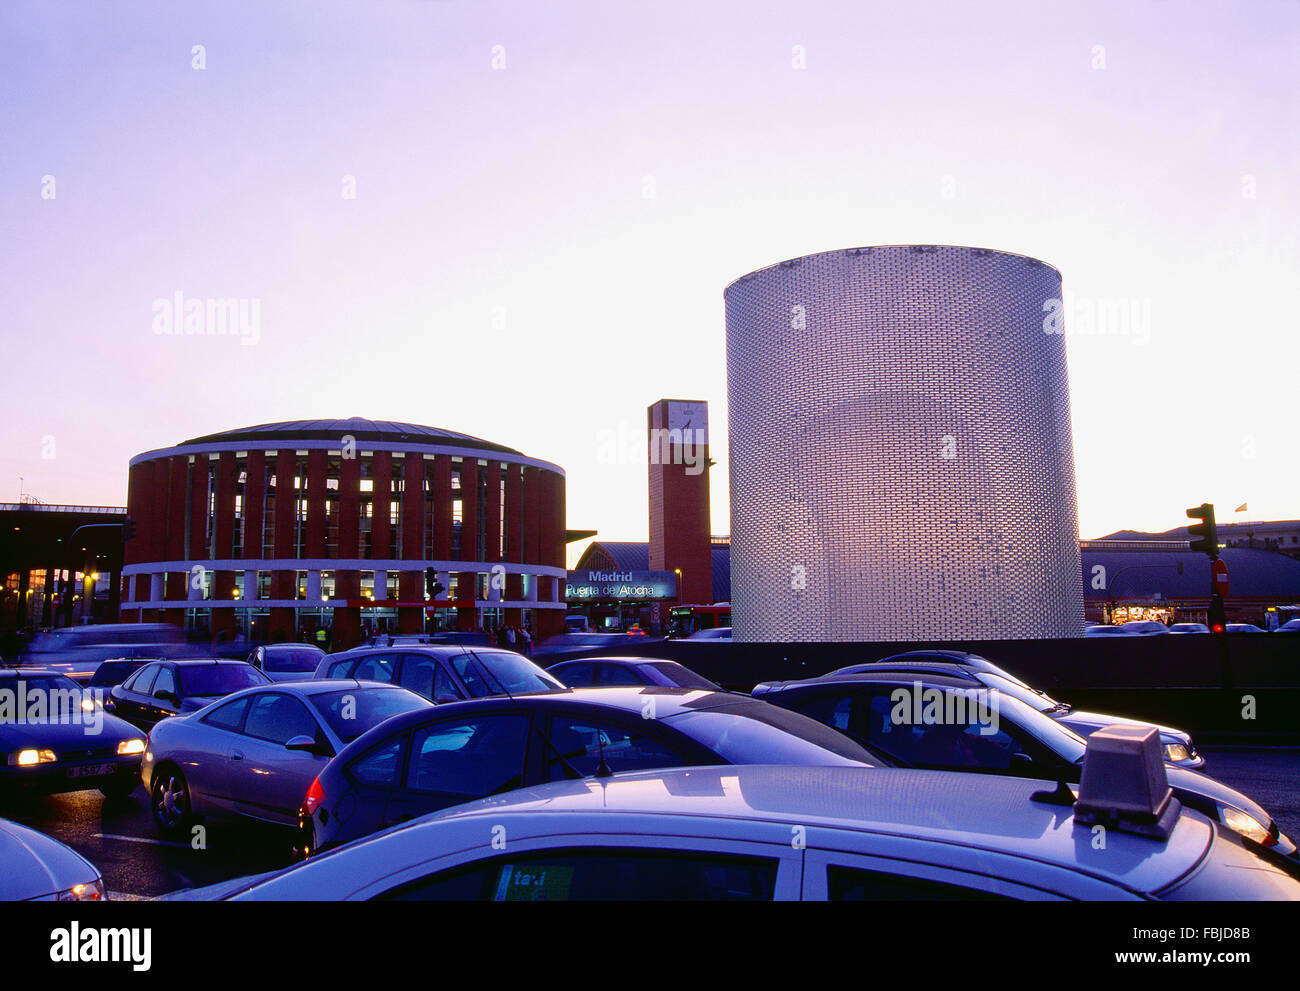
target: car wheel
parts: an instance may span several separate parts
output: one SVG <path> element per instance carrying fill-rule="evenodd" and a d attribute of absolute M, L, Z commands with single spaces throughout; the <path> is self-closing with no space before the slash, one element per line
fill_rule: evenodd
<path fill-rule="evenodd" d="M 141 782 L 139 778 L 119 779 L 102 785 L 98 788 L 106 798 L 112 800 L 123 799 L 130 795 Z"/>
<path fill-rule="evenodd" d="M 151 812 L 158 832 L 165 837 L 172 838 L 182 835 L 188 826 L 191 816 L 191 806 L 188 786 L 181 772 L 174 766 L 155 771 L 151 787 Z"/>

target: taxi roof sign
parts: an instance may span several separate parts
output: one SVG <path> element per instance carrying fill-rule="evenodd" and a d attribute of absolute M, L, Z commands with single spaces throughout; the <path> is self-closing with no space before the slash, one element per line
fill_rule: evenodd
<path fill-rule="evenodd" d="M 1075 813 L 1075 823 L 1087 825 L 1098 825 L 1166 840 L 1181 812 L 1181 803 L 1173 797 L 1167 778 L 1158 729 L 1153 726 L 1127 726 L 1115 725 L 1098 730 L 1088 738 Z"/>

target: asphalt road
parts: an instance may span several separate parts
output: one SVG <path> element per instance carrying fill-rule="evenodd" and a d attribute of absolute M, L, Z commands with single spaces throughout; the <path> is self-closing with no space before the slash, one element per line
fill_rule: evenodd
<path fill-rule="evenodd" d="M 100 868 L 111 898 L 146 898 L 185 888 L 206 885 L 231 878 L 273 870 L 288 864 L 291 833 L 271 826 L 214 824 L 206 826 L 203 849 L 158 840 L 142 786 L 125 800 L 106 800 L 96 791 L 19 799 L 0 810 L 1 815 L 53 836 L 81 853 Z M 1300 748 L 1215 748 L 1203 748 L 1209 774 L 1251 796 L 1274 816 L 1283 831 L 1294 839 L 1300 838 Z"/>

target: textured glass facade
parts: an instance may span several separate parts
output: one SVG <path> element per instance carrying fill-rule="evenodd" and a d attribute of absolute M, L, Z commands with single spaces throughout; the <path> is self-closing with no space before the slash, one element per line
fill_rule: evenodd
<path fill-rule="evenodd" d="M 818 253 L 744 275 L 725 290 L 729 403 L 733 629 L 738 641 L 864 641 L 1081 637 L 1084 622 L 1065 337 L 1045 331 L 1046 302 L 1061 297 L 1060 272 L 1038 260 L 1003 252 L 956 247 L 890 246 Z"/>

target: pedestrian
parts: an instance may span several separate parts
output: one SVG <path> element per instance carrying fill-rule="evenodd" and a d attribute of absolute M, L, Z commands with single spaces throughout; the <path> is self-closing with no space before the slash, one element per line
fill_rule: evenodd
<path fill-rule="evenodd" d="M 516 646 L 517 640 L 516 634 L 513 626 L 507 624 L 505 627 L 505 637 L 507 649 L 514 650 Z"/>

